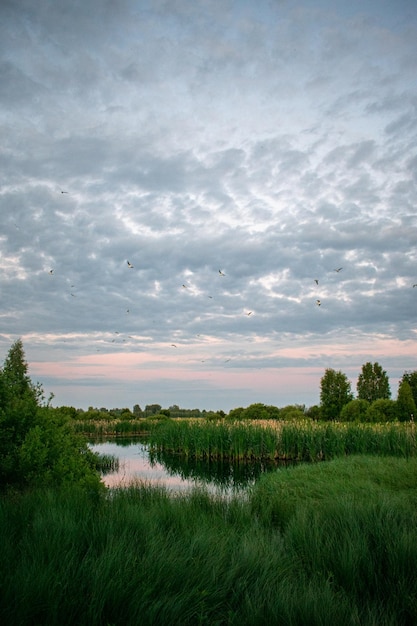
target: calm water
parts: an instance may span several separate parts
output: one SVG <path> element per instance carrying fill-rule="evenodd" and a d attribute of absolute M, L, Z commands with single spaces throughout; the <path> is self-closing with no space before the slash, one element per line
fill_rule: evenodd
<path fill-rule="evenodd" d="M 108 473 L 101 478 L 108 487 L 121 487 L 126 486 L 137 480 L 151 484 L 163 486 L 170 490 L 179 492 L 191 489 L 196 486 L 204 486 L 211 492 L 231 493 L 244 490 L 256 480 L 265 471 L 276 471 L 277 467 L 274 463 L 266 464 L 261 462 L 232 464 L 228 462 L 199 461 L 195 460 L 183 461 L 176 456 L 163 453 L 155 454 L 151 453 L 147 444 L 136 440 L 121 439 L 89 444 L 91 449 L 99 454 L 112 455 L 119 459 L 119 468 L 117 472 Z"/>

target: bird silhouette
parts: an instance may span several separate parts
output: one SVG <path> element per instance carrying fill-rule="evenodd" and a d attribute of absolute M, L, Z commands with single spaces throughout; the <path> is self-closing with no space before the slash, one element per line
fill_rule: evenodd
<path fill-rule="evenodd" d="M 248 312 L 247 311 L 246 315 L 249 316 L 252 314 L 252 311 Z"/>
<path fill-rule="evenodd" d="M 318 285 L 319 284 L 319 280 L 318 279 L 314 279 L 314 282 Z"/>
<path fill-rule="evenodd" d="M 321 301 L 320 300 L 316 300 L 316 302 L 317 306 L 321 306 Z"/>
<path fill-rule="evenodd" d="M 129 268 L 129 269 L 133 269 L 135 267 L 128 261 L 127 260 L 127 264 Z"/>
<path fill-rule="evenodd" d="M 413 288 L 416 287 L 417 287 L 417 283 L 415 284 L 413 284 Z"/>
<path fill-rule="evenodd" d="M 52 275 L 54 271 L 55 270 L 51 269 L 48 271 L 50 272 L 48 273 Z"/>
<path fill-rule="evenodd" d="M 61 194 L 68 194 L 69 192 L 61 190 Z"/>
<path fill-rule="evenodd" d="M 343 267 L 341 267 L 333 270 L 337 273 L 339 273 L 343 268 Z"/>
<path fill-rule="evenodd" d="M 219 268 L 219 272 L 220 276 L 225 276 L 225 275 Z"/>

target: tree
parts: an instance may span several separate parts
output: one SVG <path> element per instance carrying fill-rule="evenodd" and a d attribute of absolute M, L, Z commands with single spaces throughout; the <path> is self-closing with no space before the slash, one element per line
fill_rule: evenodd
<path fill-rule="evenodd" d="M 411 387 L 407 380 L 405 379 L 400 381 L 396 405 L 397 407 L 397 416 L 400 421 L 407 421 L 414 418 L 417 414 L 416 405 L 413 396 Z"/>
<path fill-rule="evenodd" d="M 353 395 L 351 391 L 351 384 L 345 374 L 340 371 L 335 371 L 334 369 L 328 368 L 321 380 L 321 391 L 320 395 L 321 409 L 321 417 L 325 420 L 333 420 L 339 418 L 342 408 L 353 399 Z"/>
<path fill-rule="evenodd" d="M 135 404 L 133 408 L 133 414 L 135 417 L 136 418 L 142 417 L 143 416 L 143 412 L 139 404 Z"/>
<path fill-rule="evenodd" d="M 99 492 L 103 486 L 96 468 L 97 460 L 84 439 L 76 436 L 72 428 L 71 417 L 64 411 L 51 408 L 49 404 L 42 403 L 43 393 L 41 385 L 33 385 L 29 376 L 22 343 L 19 339 L 11 347 L 0 372 L 0 487 L 6 490 L 8 486 L 21 487 L 32 485 L 51 485 L 76 484 Z"/>
<path fill-rule="evenodd" d="M 403 376 L 400 382 L 407 381 L 410 386 L 415 404 L 416 404 L 417 407 L 417 371 L 411 371 L 407 372 L 408 371 L 404 372 Z"/>
<path fill-rule="evenodd" d="M 279 409 L 275 407 L 265 405 L 262 403 L 253 403 L 246 408 L 243 415 L 244 419 L 256 420 L 279 419 Z"/>
<path fill-rule="evenodd" d="M 158 404 L 152 404 L 150 405 L 146 405 L 144 410 L 145 416 L 146 417 L 153 415 L 159 414 L 162 407 Z"/>
<path fill-rule="evenodd" d="M 321 417 L 321 409 L 319 405 L 314 405 L 309 407 L 306 411 L 306 417 L 316 421 L 319 421 Z"/>
<path fill-rule="evenodd" d="M 22 340 L 20 338 L 12 344 L 4 363 L 2 371 L 2 376 L 10 397 L 22 397 L 29 392 L 33 392 L 32 384 L 28 375 L 28 366 L 25 357 Z"/>
<path fill-rule="evenodd" d="M 28 365 L 25 358 L 22 341 L 18 339 L 11 347 L 0 371 L 0 482 L 4 484 L 18 480 L 18 450 L 30 428 L 35 425 L 38 405 L 39 388 L 33 386 L 28 375 Z"/>
<path fill-rule="evenodd" d="M 368 362 L 362 366 L 362 370 L 358 378 L 357 385 L 357 395 L 359 399 L 366 400 L 371 403 L 379 399 L 389 399 L 391 396 L 389 381 L 387 374 L 377 362 L 373 363 Z"/>

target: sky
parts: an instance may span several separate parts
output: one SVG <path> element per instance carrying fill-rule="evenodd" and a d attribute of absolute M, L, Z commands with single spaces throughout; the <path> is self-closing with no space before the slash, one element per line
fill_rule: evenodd
<path fill-rule="evenodd" d="M 31 378 L 40 382 L 55 406 L 123 408 L 151 404 L 226 411 L 259 402 L 280 407 L 296 403 L 311 406 L 320 402 L 320 381 L 327 367 L 347 374 L 354 392 L 363 363 L 378 362 L 388 374 L 394 400 L 402 373 L 417 370 L 417 4 L 414 0 L 51 0 L 1 0 L 0 11 L 0 363 L 16 339 L 22 339 Z"/>

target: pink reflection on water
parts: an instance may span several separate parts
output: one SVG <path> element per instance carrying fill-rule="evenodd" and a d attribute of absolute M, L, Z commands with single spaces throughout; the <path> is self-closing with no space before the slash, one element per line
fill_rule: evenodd
<path fill-rule="evenodd" d="M 148 484 L 159 485 L 174 491 L 181 491 L 193 488 L 197 485 L 196 481 L 186 479 L 182 479 L 179 475 L 170 475 L 160 463 L 150 463 L 147 447 L 143 444 L 139 442 L 125 446 L 110 442 L 90 444 L 92 451 L 105 455 L 112 455 L 119 459 L 119 470 L 105 475 L 102 479 L 104 483 L 107 487 L 118 487 L 127 486 L 136 481 L 145 482 Z"/>

